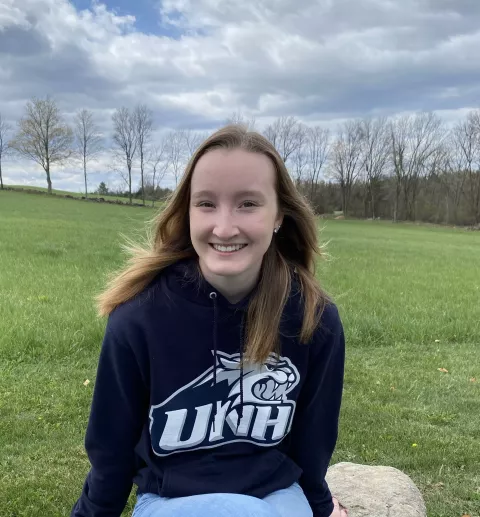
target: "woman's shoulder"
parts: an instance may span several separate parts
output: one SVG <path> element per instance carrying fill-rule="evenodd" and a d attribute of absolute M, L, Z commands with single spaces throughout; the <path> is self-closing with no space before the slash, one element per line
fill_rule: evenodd
<path fill-rule="evenodd" d="M 324 302 L 323 309 L 321 315 L 319 329 L 325 328 L 331 330 L 336 330 L 341 323 L 340 311 L 336 303 L 330 298 L 326 298 Z"/>
<path fill-rule="evenodd" d="M 321 314 L 320 321 L 315 331 L 313 341 L 319 346 L 326 343 L 333 342 L 339 337 L 343 335 L 343 325 L 338 307 L 334 301 L 330 299 L 327 299 L 324 306 Z"/>
<path fill-rule="evenodd" d="M 124 302 L 116 306 L 109 315 L 109 320 L 113 326 L 121 326 L 127 323 L 132 323 L 140 321 L 160 304 L 164 297 L 164 290 L 162 286 L 162 272 L 159 272 L 141 291 Z"/>
<path fill-rule="evenodd" d="M 315 310 L 317 318 L 319 322 L 314 333 L 319 337 L 331 329 L 333 330 L 338 327 L 340 320 L 339 310 L 335 302 L 331 296 L 327 294 L 324 290 L 320 289 Z M 301 327 L 303 323 L 305 315 L 305 299 L 301 284 L 294 276 L 292 280 L 290 293 L 284 308 L 283 319 L 291 323 L 295 322 L 297 326 Z"/>

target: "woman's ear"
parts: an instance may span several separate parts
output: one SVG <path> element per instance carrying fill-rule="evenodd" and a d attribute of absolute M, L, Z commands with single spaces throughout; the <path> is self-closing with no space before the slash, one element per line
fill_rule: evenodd
<path fill-rule="evenodd" d="M 283 223 L 283 215 L 279 215 L 276 220 L 275 222 L 274 231 L 275 235 L 279 231 L 281 226 Z"/>
<path fill-rule="evenodd" d="M 275 228 L 279 228 L 283 223 L 283 221 L 284 217 L 282 213 L 279 213 L 275 222 Z"/>

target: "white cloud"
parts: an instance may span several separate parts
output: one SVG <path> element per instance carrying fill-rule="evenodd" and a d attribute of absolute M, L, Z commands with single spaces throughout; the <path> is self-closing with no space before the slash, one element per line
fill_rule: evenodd
<path fill-rule="evenodd" d="M 435 110 L 453 120 L 478 102 L 480 90 L 480 10 L 475 0 L 258 0 L 163 0 L 158 8 L 159 26 L 175 26 L 182 33 L 179 37 L 145 34 L 138 29 L 134 16 L 119 16 L 96 1 L 90 10 L 79 11 L 66 0 L 3 0 L 0 9 L 0 110 L 5 118 L 14 121 L 21 115 L 26 101 L 33 96 L 55 95 L 69 120 L 80 107 L 94 110 L 103 132 L 108 135 L 111 129 L 111 114 L 119 106 L 145 102 L 154 110 L 158 126 L 210 128 L 217 126 L 235 110 L 242 110 L 246 116 L 255 116 L 259 127 L 282 115 L 295 115 L 310 123 L 329 125 L 347 117 L 397 113 L 421 109 Z M 18 165 L 8 173 L 20 182 L 30 174 L 30 165 L 22 170 Z"/>

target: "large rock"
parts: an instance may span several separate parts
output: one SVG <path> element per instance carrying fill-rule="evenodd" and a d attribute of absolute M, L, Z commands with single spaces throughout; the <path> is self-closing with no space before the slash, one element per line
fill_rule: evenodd
<path fill-rule="evenodd" d="M 426 517 L 426 510 L 422 495 L 410 478 L 398 469 L 386 466 L 371 466 L 342 462 L 331 466 L 328 470 L 326 479 L 332 493 L 348 511 L 349 517 Z"/>

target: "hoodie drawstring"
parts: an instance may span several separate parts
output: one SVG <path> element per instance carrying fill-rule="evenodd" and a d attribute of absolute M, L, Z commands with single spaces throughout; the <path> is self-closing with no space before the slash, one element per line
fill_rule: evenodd
<path fill-rule="evenodd" d="M 213 343 L 214 349 L 213 364 L 214 386 L 214 390 L 216 386 L 216 380 L 217 358 L 217 295 L 215 292 L 211 292 L 209 296 L 211 300 L 212 298 L 214 311 L 213 320 L 214 327 L 213 332 Z M 213 419 L 213 430 L 215 433 L 215 424 L 217 413 L 217 404 L 215 404 Z"/>
<path fill-rule="evenodd" d="M 213 366 L 213 386 L 215 389 L 217 383 L 216 379 L 217 377 L 216 373 L 217 367 L 217 346 L 218 320 L 217 293 L 213 291 L 209 296 L 213 303 L 214 314 L 213 317 L 213 345 L 214 349 Z M 240 376 L 240 415 L 237 422 L 237 431 L 241 421 L 243 418 L 243 410 L 244 400 L 243 381 L 244 371 L 243 364 L 244 342 L 245 314 L 243 314 L 240 326 L 240 363 L 241 367 Z M 215 404 L 213 419 L 213 430 L 215 433 L 215 424 L 217 413 L 218 405 Z"/>
<path fill-rule="evenodd" d="M 237 423 L 237 430 L 241 420 L 243 419 L 243 407 L 244 403 L 243 384 L 243 377 L 244 373 L 243 364 L 244 342 L 244 338 L 245 316 L 245 312 L 242 316 L 240 330 L 240 362 L 241 366 L 240 379 L 240 416 Z"/>

